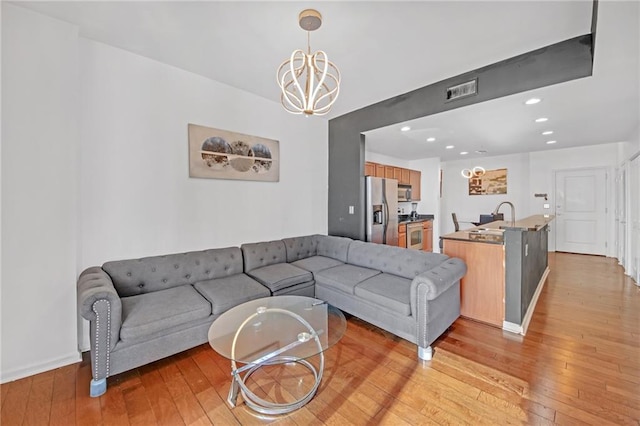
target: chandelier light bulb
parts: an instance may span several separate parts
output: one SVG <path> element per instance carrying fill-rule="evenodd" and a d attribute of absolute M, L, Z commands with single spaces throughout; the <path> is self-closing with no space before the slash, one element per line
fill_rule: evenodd
<path fill-rule="evenodd" d="M 465 169 L 461 170 L 461 174 L 464 178 L 469 179 L 473 177 L 479 177 L 483 176 L 486 172 L 485 168 L 478 166 L 476 166 L 472 168 L 474 169 Z"/>
<path fill-rule="evenodd" d="M 288 60 L 284 61 L 278 69 L 277 74 L 278 84 L 281 90 L 281 102 L 286 111 L 294 114 L 317 115 L 324 115 L 328 113 L 338 97 L 340 81 L 340 73 L 337 67 L 328 60 L 327 54 L 323 51 L 318 51 L 312 54 L 309 41 L 310 33 L 320 27 L 322 20 L 320 13 L 312 9 L 306 9 L 299 14 L 299 23 L 302 29 L 306 30 L 308 35 L 307 52 L 299 49 L 294 51 Z"/>

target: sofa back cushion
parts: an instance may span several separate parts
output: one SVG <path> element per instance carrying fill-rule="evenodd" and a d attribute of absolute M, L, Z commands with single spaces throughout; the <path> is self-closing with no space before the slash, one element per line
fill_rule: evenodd
<path fill-rule="evenodd" d="M 448 256 L 442 254 L 402 248 L 393 246 L 357 241 L 353 241 L 349 246 L 347 263 L 359 266 L 370 268 L 409 279 L 412 279 L 421 273 L 431 269 L 448 259 Z"/>
<path fill-rule="evenodd" d="M 286 248 L 286 252 L 287 262 L 290 263 L 303 259 L 317 255 L 317 250 L 318 240 L 310 235 L 308 236 L 286 238 L 282 240 Z"/>
<path fill-rule="evenodd" d="M 242 254 L 239 247 L 225 248 L 149 257 L 138 259 L 124 260 L 107 262 L 101 267 L 112 279 L 115 289 L 121 297 L 133 296 L 145 293 L 157 291 L 205 280 L 229 276 L 243 272 Z"/>
<path fill-rule="evenodd" d="M 320 235 L 315 235 L 314 237 L 317 241 L 317 255 L 332 258 L 347 263 L 348 251 L 350 244 L 355 240 L 345 237 L 330 236 Z"/>
<path fill-rule="evenodd" d="M 278 263 L 287 263 L 287 256 L 284 242 L 280 239 L 275 241 L 244 244 L 241 247 L 244 260 L 245 273 L 254 269 Z"/>

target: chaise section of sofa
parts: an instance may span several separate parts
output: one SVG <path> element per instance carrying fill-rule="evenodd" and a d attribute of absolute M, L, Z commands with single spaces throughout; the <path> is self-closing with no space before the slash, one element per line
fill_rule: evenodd
<path fill-rule="evenodd" d="M 466 272 L 466 265 L 460 259 L 450 258 L 444 255 L 358 241 L 354 241 L 349 244 L 345 263 L 314 272 L 316 284 L 316 297 L 366 321 L 418 345 L 418 356 L 423 359 L 431 359 L 431 344 L 460 316 L 460 279 Z"/>
<path fill-rule="evenodd" d="M 101 267 L 90 267 L 81 274 L 78 281 L 78 301 L 80 314 L 90 322 L 91 355 L 92 369 L 91 395 L 96 396 L 106 392 L 106 378 L 110 376 L 154 361 L 206 342 L 208 329 L 215 318 L 232 307 L 253 299 L 270 296 L 269 290 L 245 274 L 241 250 L 236 247 L 108 262 Z"/>

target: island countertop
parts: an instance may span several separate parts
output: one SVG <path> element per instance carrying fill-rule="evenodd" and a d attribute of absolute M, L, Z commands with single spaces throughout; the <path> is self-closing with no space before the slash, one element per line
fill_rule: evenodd
<path fill-rule="evenodd" d="M 488 223 L 476 227 L 470 228 L 441 236 L 442 239 L 456 240 L 485 243 L 494 244 L 504 244 L 504 238 L 503 233 L 505 230 L 538 231 L 543 228 L 556 217 L 552 215 L 534 215 L 514 222 L 501 220 Z"/>
<path fill-rule="evenodd" d="M 513 223 L 510 221 L 502 221 L 492 222 L 491 224 L 499 223 L 498 227 L 501 229 L 509 229 L 529 231 L 538 231 L 555 219 L 555 215 L 533 215 L 523 219 L 518 220 Z"/>

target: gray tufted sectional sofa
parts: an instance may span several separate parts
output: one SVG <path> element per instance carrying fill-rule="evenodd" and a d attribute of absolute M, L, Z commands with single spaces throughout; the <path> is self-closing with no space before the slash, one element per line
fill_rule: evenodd
<path fill-rule="evenodd" d="M 294 294 L 319 298 L 347 312 L 416 344 L 419 358 L 431 359 L 431 344 L 453 323 L 460 313 L 460 278 L 466 273 L 466 266 L 461 260 L 443 255 L 357 241 L 342 237 L 311 235 L 233 247 L 109 262 L 100 267 L 91 267 L 82 272 L 78 280 L 78 302 L 80 314 L 90 322 L 91 361 L 92 367 L 91 396 L 98 396 L 106 392 L 106 378 L 207 342 L 207 332 L 212 322 L 225 311 L 244 302 L 262 297 Z"/>

